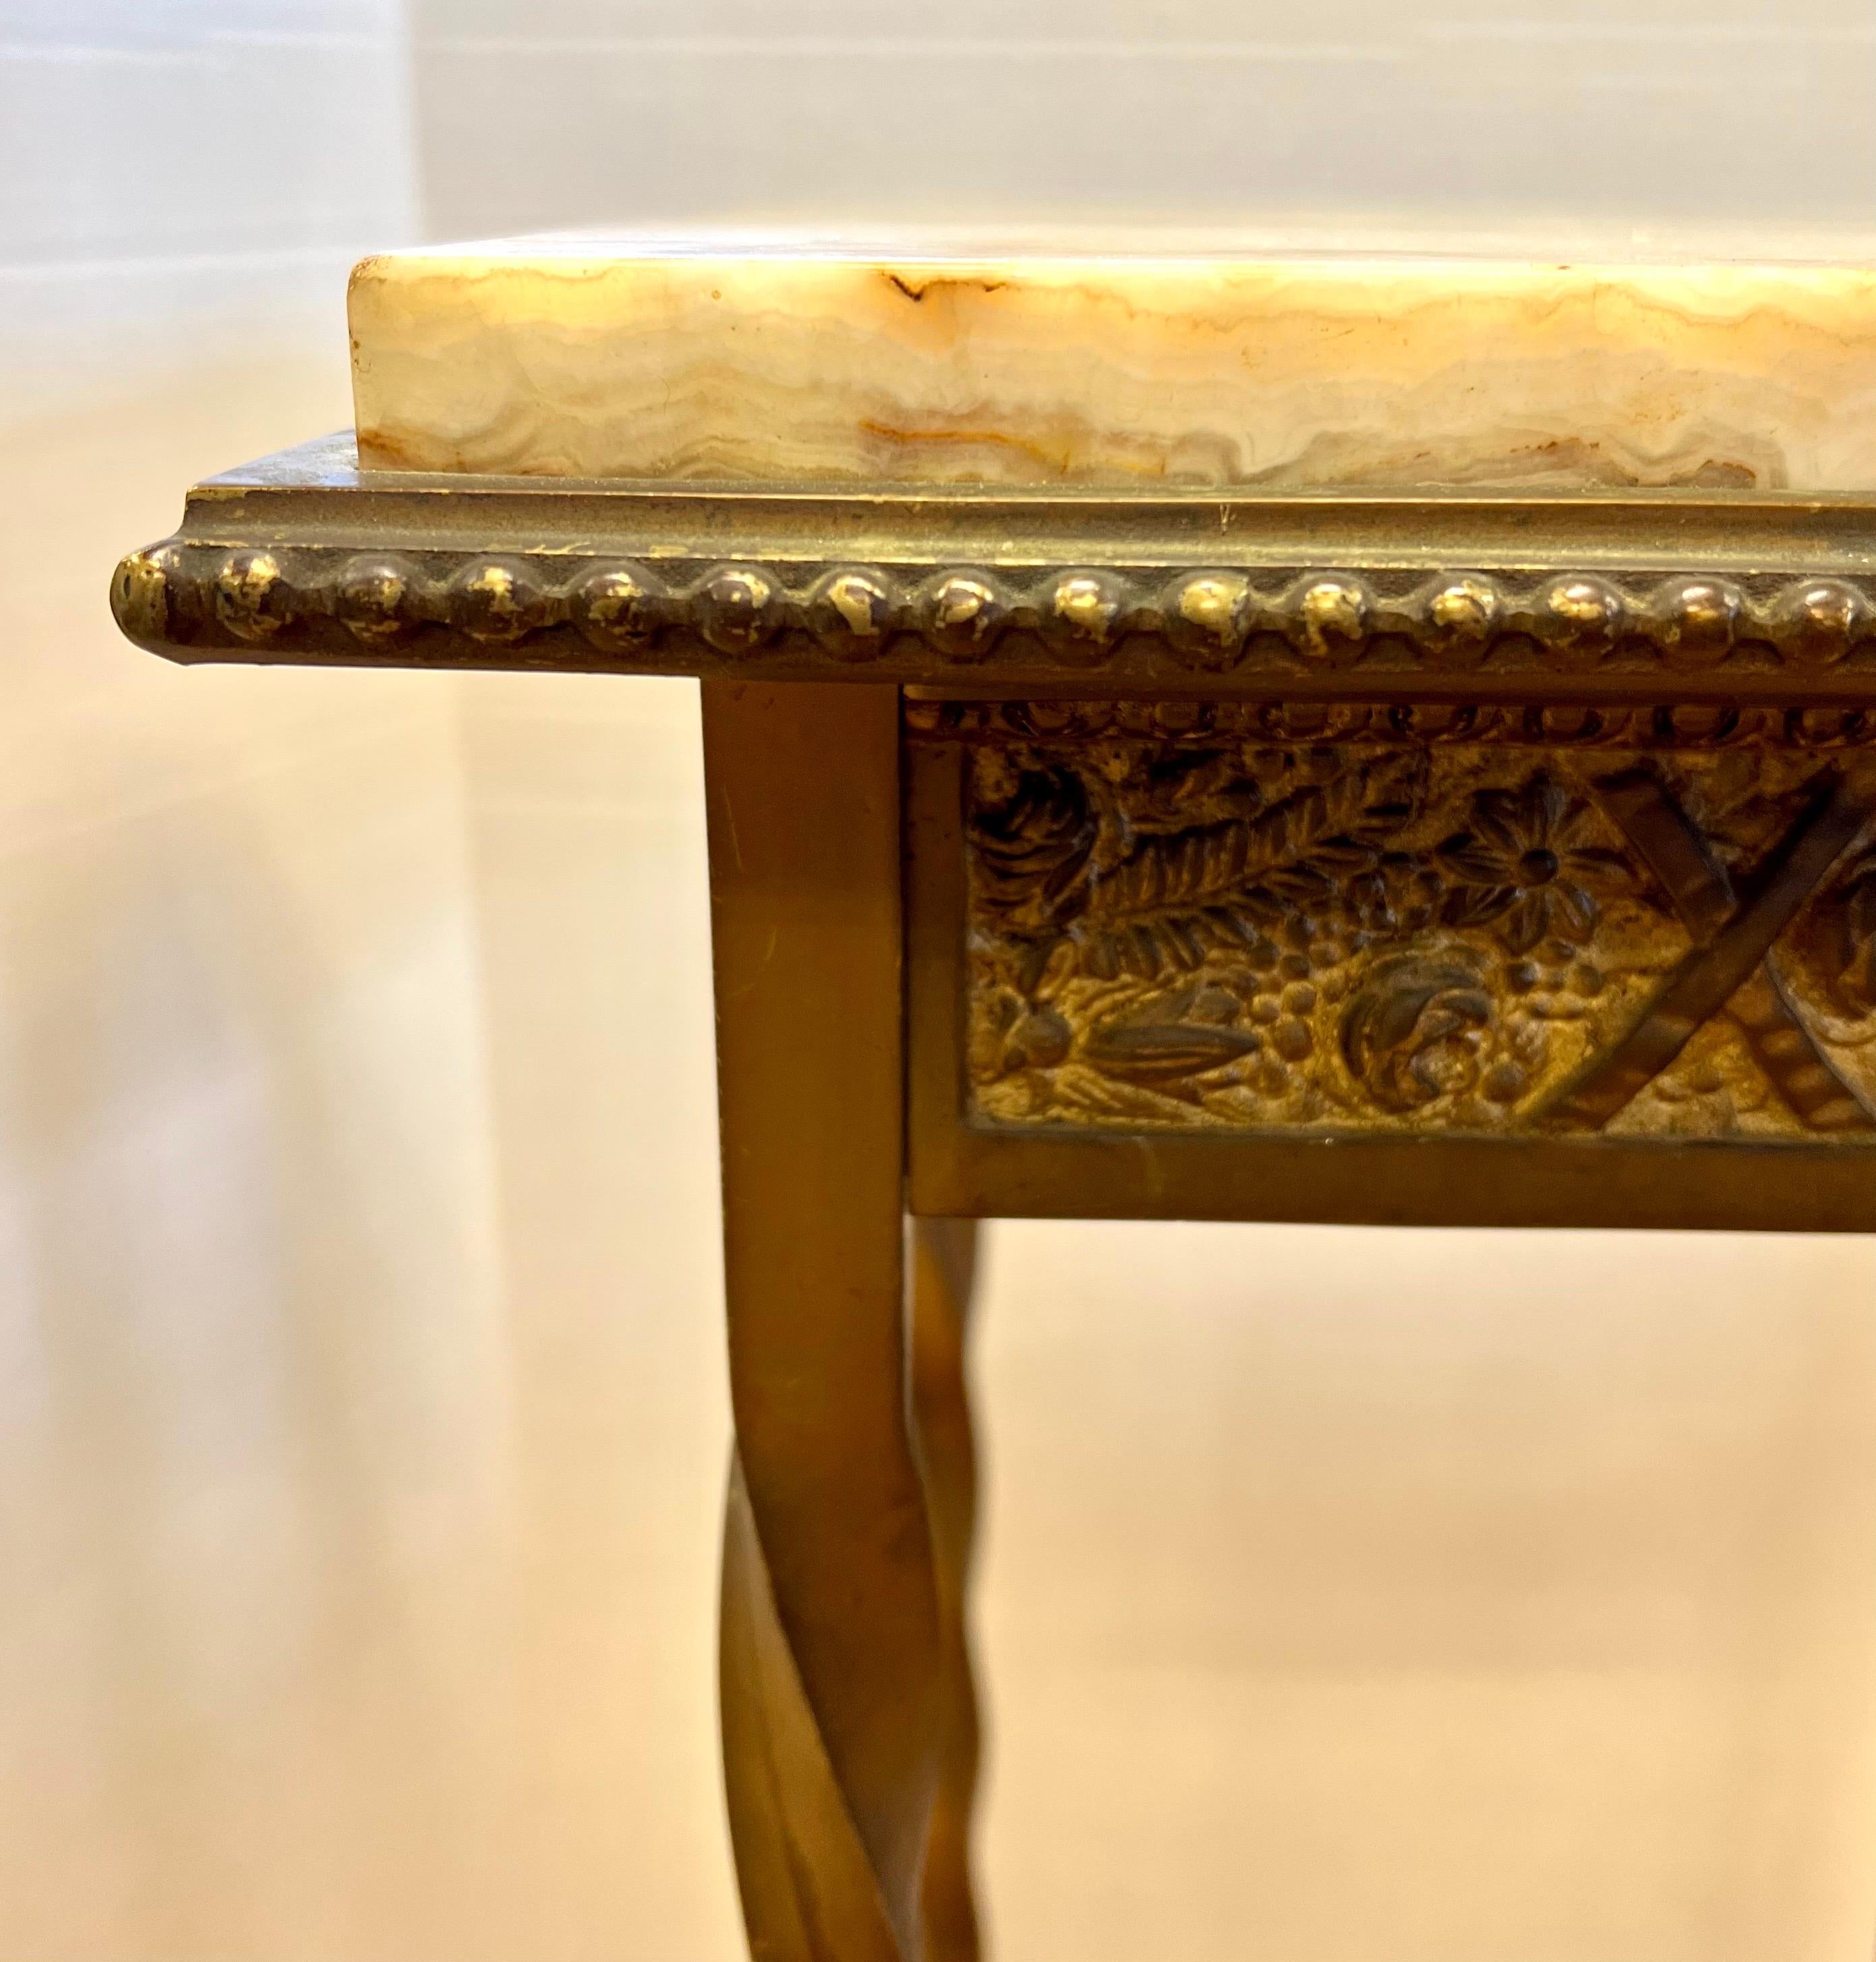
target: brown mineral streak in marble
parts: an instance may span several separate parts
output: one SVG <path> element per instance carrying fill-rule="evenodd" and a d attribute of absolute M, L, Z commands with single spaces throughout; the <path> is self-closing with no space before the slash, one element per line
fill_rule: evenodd
<path fill-rule="evenodd" d="M 1056 258 L 928 263 L 775 254 L 528 252 L 526 248 L 395 255 L 361 264 L 350 291 L 360 453 L 372 468 L 662 480 L 1261 486 L 1265 488 L 1691 486 L 1810 491 L 1876 490 L 1876 270 L 1852 266 L 1597 266 L 1416 259 Z"/>

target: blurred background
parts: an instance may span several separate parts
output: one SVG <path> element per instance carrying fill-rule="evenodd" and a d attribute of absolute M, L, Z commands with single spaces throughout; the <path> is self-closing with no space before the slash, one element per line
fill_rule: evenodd
<path fill-rule="evenodd" d="M 168 669 L 116 638 L 104 599 L 116 557 L 172 528 L 188 480 L 347 421 L 342 283 L 355 256 L 401 241 L 539 227 L 762 218 L 1069 216 L 1374 230 L 1531 251 L 1876 252 L 1876 22 L 1868 0 L 0 0 L 0 1954 L 8 1962 L 729 1962 L 740 1945 L 714 1758 L 714 1564 L 726 1441 L 695 695 L 669 681 Z M 992 1235 L 976 1365 L 989 1486 L 979 1633 L 992 1729 L 982 1864 L 992 1938 L 1023 1962 L 1865 1962 L 1876 1936 L 1876 1249 L 1851 1241 L 1006 1224 Z"/>

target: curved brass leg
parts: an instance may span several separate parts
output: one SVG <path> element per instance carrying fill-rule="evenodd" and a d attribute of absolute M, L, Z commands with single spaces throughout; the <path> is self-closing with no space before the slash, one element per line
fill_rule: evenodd
<path fill-rule="evenodd" d="M 943 1696 L 938 1576 L 910 1404 L 905 1254 L 896 696 L 890 689 L 713 684 L 705 688 L 724 1181 L 725 1268 L 731 1392 L 737 1440 L 726 1517 L 721 1663 L 727 1794 L 749 1944 L 759 1962 L 916 1962 L 922 1952 L 921 1880 L 941 1759 Z"/>
<path fill-rule="evenodd" d="M 928 1837 L 922 1896 L 926 1962 L 977 1962 L 981 1944 L 970 1868 L 972 1815 L 980 1755 L 980 1725 L 970 1651 L 967 1606 L 976 1497 L 976 1464 L 965 1366 L 967 1337 L 976 1259 L 977 1225 L 970 1220 L 928 1219 L 914 1222 L 912 1395 L 937 1566 L 942 1708 L 941 1778 Z"/>

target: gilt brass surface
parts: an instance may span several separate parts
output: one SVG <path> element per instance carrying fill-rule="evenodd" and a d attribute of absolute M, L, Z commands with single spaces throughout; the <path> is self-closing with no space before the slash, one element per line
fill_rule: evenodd
<path fill-rule="evenodd" d="M 909 1177 L 913 1209 L 926 1215 L 1301 1219 L 1360 1222 L 1866 1230 L 1876 1226 L 1876 1178 L 1857 999 L 1867 782 L 1860 751 L 1538 750 L 1525 745 L 1299 746 L 1280 766 L 1303 779 L 1322 772 L 1448 786 L 1417 821 L 1433 864 L 1360 865 L 1367 847 L 1335 848 L 1346 902 L 1305 877 L 1268 918 L 1193 925 L 1178 906 L 1123 918 L 1166 873 L 1161 857 L 1232 877 L 1238 828 L 1285 803 L 1254 804 L 1212 734 L 1187 746 L 1147 742 L 1147 766 L 1205 772 L 1237 811 L 1183 847 L 1121 839 L 1116 893 L 1076 919 L 1075 881 L 1091 869 L 1043 850 L 1013 882 L 1043 902 L 1037 933 L 983 903 L 980 825 L 988 823 L 1006 877 L 1013 820 L 1039 824 L 1059 782 L 1044 771 L 1005 801 L 1012 759 L 1075 756 L 1075 780 L 1101 756 L 1125 778 L 1143 759 L 1127 743 L 1066 750 L 932 734 L 935 704 L 907 705 Z M 1609 976 L 1596 967 L 1598 938 L 1621 932 L 1660 972 Z M 1680 798 L 1704 821 L 1724 806 L 1737 870 L 1692 828 Z M 1516 868 L 1530 884 L 1478 878 L 1513 846 L 1559 860 Z M 1502 836 L 1449 827 L 1441 813 L 1474 823 L 1478 796 Z M 1609 810 L 1612 802 L 1663 862 L 1657 871 Z M 980 804 L 986 756 L 996 800 Z"/>
<path fill-rule="evenodd" d="M 1574 1135 L 1868 1139 L 1876 1102 L 1876 864 L 1866 848 L 1876 813 L 1876 758 L 1784 746 L 1551 750 L 1519 743 L 1277 745 L 1111 735 L 1081 744 L 1043 742 L 976 747 L 967 776 L 969 1062 L 973 1116 L 996 1123 Z"/>
<path fill-rule="evenodd" d="M 1876 743 L 1876 497 L 1734 491 L 1353 494 L 642 484 L 365 472 L 344 436 L 266 459 L 197 487 L 176 537 L 124 561 L 113 600 L 132 637 L 175 659 L 595 669 L 904 690 L 916 822 L 909 836 L 911 1185 L 919 1210 L 1841 1228 L 1871 1225 L 1868 746 Z"/>
<path fill-rule="evenodd" d="M 177 535 L 125 560 L 113 588 L 118 621 L 139 644 L 179 660 L 562 669 L 956 686 L 968 693 L 1240 695 L 1280 700 L 1641 701 L 1855 706 L 1876 700 L 1876 497 L 1715 492 L 1360 495 L 676 487 L 363 472 L 343 437 L 286 453 L 197 487 Z"/>
<path fill-rule="evenodd" d="M 721 1660 L 727 1795 L 746 1920 L 756 1956 L 971 1962 L 977 1951 L 967 1863 L 976 1732 L 963 1620 L 974 1481 L 962 1373 L 964 1325 L 971 1280 L 969 1234 L 949 1222 L 925 1223 L 904 1257 L 898 712 L 893 692 L 714 684 L 705 691 L 704 719 L 718 1038 L 730 1374 L 737 1437 L 727 1504 Z"/>
<path fill-rule="evenodd" d="M 734 1455 L 726 1500 L 721 1662 L 727 1794 L 751 1952 L 773 1962 L 973 1962 L 980 1947 L 969 1862 L 978 1724 L 965 1632 L 975 1479 L 964 1355 L 976 1218 L 1001 1215 L 1876 1229 L 1876 498 L 1721 493 L 1356 496 L 659 486 L 362 473 L 344 437 L 292 452 L 197 487 L 177 535 L 123 562 L 112 603 L 131 638 L 175 660 L 694 674 L 704 680 Z"/>

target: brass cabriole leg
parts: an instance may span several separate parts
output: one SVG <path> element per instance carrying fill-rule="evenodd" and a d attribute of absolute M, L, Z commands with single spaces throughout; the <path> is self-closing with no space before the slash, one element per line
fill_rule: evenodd
<path fill-rule="evenodd" d="M 970 1866 L 972 1814 L 979 1763 L 979 1720 L 970 1652 L 967 1606 L 976 1500 L 976 1465 L 965 1366 L 967 1335 L 976 1261 L 977 1224 L 970 1219 L 921 1219 L 914 1229 L 913 1402 L 937 1559 L 941 1662 L 941 1777 L 932 1817 L 923 1885 L 926 1962 L 977 1962 L 980 1938 Z"/>
<path fill-rule="evenodd" d="M 903 1082 L 897 692 L 888 687 L 705 682 L 703 692 L 718 1043 L 730 1374 L 737 1439 L 726 1518 L 720 1665 L 727 1801 L 749 1944 L 759 1962 L 909 1962 L 921 1954 L 921 1875 L 945 1740 L 940 1587 L 910 1411 L 903 1221 Z"/>

